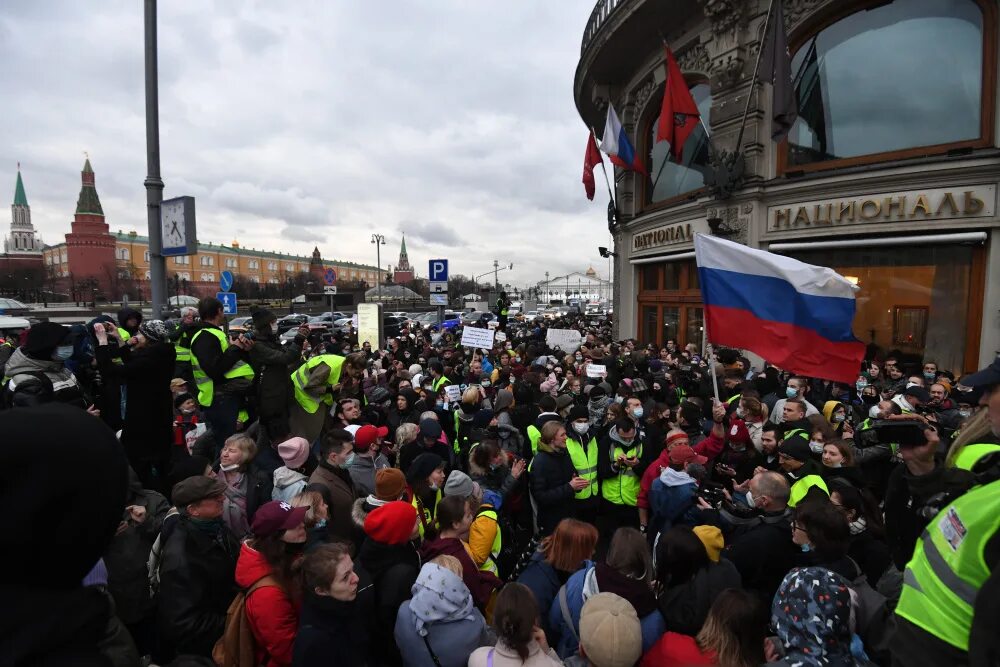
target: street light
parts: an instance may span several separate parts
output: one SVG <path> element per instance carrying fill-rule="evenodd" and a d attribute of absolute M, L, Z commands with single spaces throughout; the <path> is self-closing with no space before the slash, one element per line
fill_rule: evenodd
<path fill-rule="evenodd" d="M 371 237 L 371 243 L 376 245 L 377 255 L 377 290 L 378 300 L 380 303 L 382 299 L 381 294 L 381 275 L 380 252 L 380 245 L 386 245 L 385 235 L 373 233 Z"/>

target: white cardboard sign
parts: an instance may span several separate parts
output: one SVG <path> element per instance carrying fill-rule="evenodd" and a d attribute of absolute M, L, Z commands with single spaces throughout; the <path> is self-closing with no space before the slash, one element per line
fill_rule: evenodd
<path fill-rule="evenodd" d="M 462 334 L 461 345 L 467 347 L 489 349 L 493 347 L 495 330 L 491 329 L 482 329 L 474 327 L 465 327 Z"/>
<path fill-rule="evenodd" d="M 587 366 L 586 373 L 587 377 L 592 378 L 597 378 L 602 377 L 606 372 L 606 365 L 591 364 Z"/>
<path fill-rule="evenodd" d="M 458 385 L 449 385 L 445 387 L 446 396 L 450 402 L 459 402 L 461 399 L 461 387 Z"/>
<path fill-rule="evenodd" d="M 582 343 L 582 335 L 577 330 L 552 329 L 548 329 L 546 337 L 546 344 L 553 349 L 559 347 L 562 351 L 567 353 L 574 352 Z"/>

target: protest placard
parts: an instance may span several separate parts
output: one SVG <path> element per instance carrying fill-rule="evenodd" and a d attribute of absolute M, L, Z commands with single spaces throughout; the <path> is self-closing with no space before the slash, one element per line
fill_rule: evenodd
<path fill-rule="evenodd" d="M 458 385 L 449 385 L 445 387 L 446 396 L 450 402 L 459 402 L 461 399 L 461 387 Z"/>
<path fill-rule="evenodd" d="M 504 342 L 508 339 L 507 338 L 506 334 L 503 332 L 497 331 L 495 335 L 495 340 L 498 342 Z"/>
<path fill-rule="evenodd" d="M 494 343 L 494 338 L 495 330 L 491 329 L 482 329 L 474 327 L 465 327 L 462 334 L 461 345 L 466 347 L 491 349 Z"/>
<path fill-rule="evenodd" d="M 592 378 L 598 378 L 603 377 L 606 372 L 606 365 L 589 364 L 586 369 L 586 373 L 587 377 Z"/>
<path fill-rule="evenodd" d="M 581 333 L 575 330 L 553 329 L 548 329 L 546 337 L 546 344 L 553 349 L 557 347 L 564 352 L 570 353 L 579 348 L 582 341 Z"/>

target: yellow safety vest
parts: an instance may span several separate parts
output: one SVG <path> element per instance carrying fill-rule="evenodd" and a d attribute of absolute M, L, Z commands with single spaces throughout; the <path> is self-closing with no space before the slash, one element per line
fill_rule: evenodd
<path fill-rule="evenodd" d="M 736 394 L 728 399 L 727 398 L 726 404 L 732 406 L 733 402 L 737 402 L 742 398 L 742 394 Z"/>
<path fill-rule="evenodd" d="M 479 569 L 493 574 L 499 577 L 499 571 L 496 559 L 498 558 L 502 548 L 502 536 L 499 524 L 497 511 L 489 505 L 479 510 L 477 517 L 481 516 L 485 516 L 497 523 L 497 531 L 493 542 L 491 546 L 491 550 L 489 555 Z"/>
<path fill-rule="evenodd" d="M 619 471 L 616 477 L 609 478 L 603 481 L 601 488 L 603 498 L 613 504 L 629 506 L 636 506 L 641 484 L 641 479 L 631 467 L 623 466 Z M 626 456 L 626 451 L 616 444 L 610 453 L 612 463 L 620 456 Z M 642 443 L 636 448 L 630 450 L 634 456 L 641 459 L 642 455 Z"/>
<path fill-rule="evenodd" d="M 528 426 L 526 430 L 531 446 L 532 456 L 537 455 L 538 445 L 541 435 L 540 430 L 532 424 Z"/>
<path fill-rule="evenodd" d="M 308 413 L 315 414 L 319 408 L 321 401 L 332 407 L 333 401 L 331 393 L 327 392 L 318 400 L 305 391 L 312 370 L 321 363 L 325 364 L 331 369 L 327 381 L 328 386 L 332 387 L 339 382 L 345 357 L 331 354 L 322 354 L 310 358 L 291 374 L 294 396 L 299 405 Z"/>
<path fill-rule="evenodd" d="M 450 383 L 451 381 L 446 377 L 442 375 L 441 377 L 434 381 L 432 387 L 433 391 L 437 392 L 441 386 L 445 383 Z"/>
<path fill-rule="evenodd" d="M 179 338 L 174 343 L 176 355 L 176 361 L 180 363 L 191 363 L 192 359 L 192 353 L 190 348 L 192 337 L 186 332 L 181 334 Z"/>
<path fill-rule="evenodd" d="M 581 442 L 569 437 L 566 439 L 567 451 L 572 461 L 578 476 L 589 481 L 590 485 L 581 490 L 575 492 L 575 499 L 580 500 L 585 500 L 597 495 L 598 491 L 597 469 L 598 461 L 598 447 L 595 438 L 591 438 L 585 447 Z"/>
<path fill-rule="evenodd" d="M 425 527 L 431 527 L 436 529 L 437 524 L 436 519 L 436 509 L 442 498 L 442 490 L 438 489 L 436 493 L 435 502 L 433 512 L 423 505 L 416 493 L 413 493 L 411 504 L 417 512 L 420 521 L 418 525 L 419 535 L 422 540 L 425 535 Z"/>
<path fill-rule="evenodd" d="M 829 497 L 830 493 L 826 483 L 820 475 L 808 475 L 797 481 L 791 486 L 788 506 L 794 508 L 806 495 L 812 487 L 820 487 Z"/>
<path fill-rule="evenodd" d="M 214 395 L 214 384 L 211 378 L 204 372 L 196 355 L 192 354 L 191 360 L 192 364 L 192 372 L 198 391 L 198 401 L 201 406 L 208 407 L 212 406 Z M 242 360 L 238 360 L 229 370 L 224 373 L 224 378 L 229 379 L 244 377 L 252 379 L 255 374 L 251 366 Z M 199 336 L 203 333 L 207 332 L 219 340 L 222 354 L 226 352 L 230 345 L 226 336 L 220 329 L 213 327 L 208 327 L 198 330 L 191 339 L 192 348 Z"/>
<path fill-rule="evenodd" d="M 959 452 L 954 461 L 954 467 L 966 470 L 971 471 L 982 458 L 996 452 L 1000 452 L 1000 445 L 994 444 L 979 443 L 964 446 Z"/>
<path fill-rule="evenodd" d="M 985 546 L 1000 527 L 1000 513 L 996 510 L 1000 499 L 1000 480 L 969 491 L 944 508 L 929 524 L 917 542 L 914 554 L 904 572 L 902 593 L 896 610 L 897 614 L 943 641 L 964 651 L 969 650 L 969 637 L 976 598 L 982 585 L 991 574 L 984 557 Z"/>

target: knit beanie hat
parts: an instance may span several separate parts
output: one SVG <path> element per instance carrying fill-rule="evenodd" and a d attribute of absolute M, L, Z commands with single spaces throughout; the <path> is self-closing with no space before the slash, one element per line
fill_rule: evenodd
<path fill-rule="evenodd" d="M 442 458 L 436 454 L 429 452 L 425 452 L 416 457 L 406 474 L 406 479 L 411 485 L 430 476 L 435 470 L 444 466 L 444 462 Z"/>
<path fill-rule="evenodd" d="M 589 419 L 589 413 L 588 409 L 584 406 L 579 406 L 579 405 L 572 408 L 569 413 L 567 418 L 569 422 L 575 421 L 579 419 Z"/>
<path fill-rule="evenodd" d="M 406 479 L 402 471 L 396 468 L 383 468 L 376 471 L 375 476 L 375 496 L 378 500 L 389 501 L 394 501 L 399 499 L 405 490 L 406 484 Z"/>
<path fill-rule="evenodd" d="M 698 525 L 693 528 L 693 532 L 703 543 L 711 561 L 715 562 L 719 562 L 721 552 L 725 545 L 724 539 L 721 531 L 718 527 L 711 525 Z"/>
<path fill-rule="evenodd" d="M 804 463 L 808 461 L 812 458 L 812 453 L 808 443 L 802 437 L 793 437 L 783 441 L 779 449 L 779 453 L 793 459 Z"/>
<path fill-rule="evenodd" d="M 138 332 L 146 338 L 154 342 L 166 342 L 170 336 L 170 332 L 167 326 L 162 320 L 155 319 L 144 321 L 138 326 Z"/>
<path fill-rule="evenodd" d="M 400 545 L 408 542 L 415 526 L 417 518 L 417 513 L 413 505 L 404 501 L 396 500 L 374 509 L 368 513 L 364 523 L 364 531 L 369 537 L 377 542 L 390 545 Z"/>
<path fill-rule="evenodd" d="M 305 438 L 299 437 L 293 437 L 277 445 L 277 450 L 279 455 L 289 469 L 295 469 L 300 467 L 305 463 L 308 458 L 310 449 L 309 443 Z"/>
<path fill-rule="evenodd" d="M 444 496 L 456 496 L 466 498 L 474 495 L 479 496 L 479 485 L 475 482 L 465 473 L 459 470 L 454 470 L 449 474 L 444 487 Z"/>
<path fill-rule="evenodd" d="M 190 393 L 185 393 L 178 394 L 174 400 L 174 405 L 175 409 L 179 409 L 186 401 L 195 399 Z"/>

